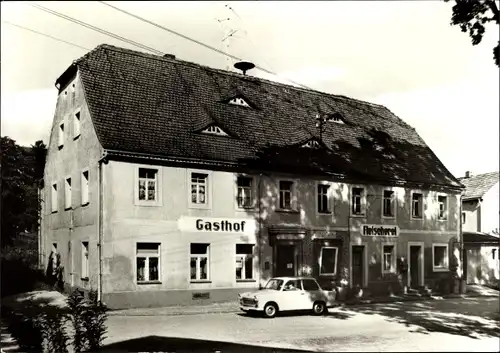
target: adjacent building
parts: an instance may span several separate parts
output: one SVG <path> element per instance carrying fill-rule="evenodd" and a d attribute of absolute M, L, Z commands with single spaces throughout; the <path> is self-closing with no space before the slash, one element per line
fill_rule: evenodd
<path fill-rule="evenodd" d="M 466 176 L 460 179 L 461 183 L 465 185 L 466 189 L 462 199 L 462 222 L 464 249 L 464 274 L 468 284 L 480 284 L 499 285 L 500 277 L 500 268 L 499 253 L 500 249 L 499 228 L 500 221 L 499 180 L 499 172 L 493 172 L 476 175 L 466 172 Z"/>
<path fill-rule="evenodd" d="M 283 275 L 312 275 L 327 287 L 343 285 L 376 293 L 402 291 L 402 286 L 442 288 L 448 286 L 460 232 L 460 194 L 463 186 L 454 178 L 412 127 L 382 106 L 342 96 L 294 87 L 242 74 L 214 69 L 166 55 L 162 57 L 102 44 L 72 64 L 56 81 L 59 92 L 46 163 L 41 235 L 46 267 L 50 256 L 58 253 L 67 287 L 94 288 L 109 306 L 116 308 L 234 300 L 237 293 L 264 285 L 269 277 Z"/>

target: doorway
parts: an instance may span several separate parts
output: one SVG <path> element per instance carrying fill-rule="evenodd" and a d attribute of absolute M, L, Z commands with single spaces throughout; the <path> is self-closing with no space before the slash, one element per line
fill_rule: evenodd
<path fill-rule="evenodd" d="M 364 285 L 364 266 L 365 268 L 364 259 L 364 246 L 354 245 L 356 246 L 352 246 L 351 266 L 352 270 L 352 286 L 362 288 Z"/>
<path fill-rule="evenodd" d="M 424 250 L 423 244 L 417 243 L 408 243 L 408 284 L 409 288 L 416 288 L 420 287 L 424 285 L 423 248 Z"/>
<path fill-rule="evenodd" d="M 277 244 L 276 247 L 275 276 L 295 276 L 297 271 L 296 270 L 297 266 L 296 255 L 296 249 L 295 245 L 283 244 Z"/>

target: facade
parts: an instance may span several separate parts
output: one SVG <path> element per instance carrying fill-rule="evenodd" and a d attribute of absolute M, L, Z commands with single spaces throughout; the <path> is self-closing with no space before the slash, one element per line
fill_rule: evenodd
<path fill-rule="evenodd" d="M 384 107 L 341 96 L 302 89 L 182 61 L 170 56 L 160 57 L 102 44 L 72 64 L 57 81 L 59 93 L 46 163 L 41 233 L 45 267 L 50 256 L 58 253 L 66 286 L 98 290 L 100 297 L 112 308 L 153 306 L 234 300 L 237 293 L 257 288 L 273 276 L 312 275 L 327 289 L 342 285 L 375 293 L 399 292 L 405 286 L 442 288 L 449 285 L 451 266 L 456 263 L 458 237 L 460 233 L 460 195 L 462 186 L 446 169 L 415 131 Z M 316 116 L 324 117 L 318 129 Z"/>
<path fill-rule="evenodd" d="M 459 179 L 466 187 L 462 202 L 462 223 L 464 246 L 464 273 L 468 284 L 478 284 L 499 285 L 500 277 L 500 268 L 499 253 L 500 249 L 499 228 L 500 221 L 499 188 L 499 172 L 493 172 L 473 176 L 468 171 L 465 177 Z"/>

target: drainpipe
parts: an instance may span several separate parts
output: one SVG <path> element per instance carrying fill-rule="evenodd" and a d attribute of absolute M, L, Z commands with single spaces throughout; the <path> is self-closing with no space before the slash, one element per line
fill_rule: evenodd
<path fill-rule="evenodd" d="M 98 195 L 97 200 L 98 208 L 97 212 L 98 224 L 98 242 L 97 246 L 98 256 L 98 272 L 97 293 L 97 297 L 98 301 L 102 301 L 102 243 L 103 221 L 103 204 L 102 167 L 102 163 L 107 164 L 107 151 L 104 151 L 103 156 L 97 161 L 98 167 L 98 171 L 97 175 L 98 181 L 97 180 L 98 188 Z"/>
<path fill-rule="evenodd" d="M 460 281 L 459 286 L 459 290 L 461 294 L 463 290 L 463 283 L 464 279 L 465 267 L 463 255 L 464 250 L 463 237 L 462 213 L 463 212 L 462 207 L 463 192 L 460 196 L 459 215 L 459 259 L 461 266 L 460 272 L 461 271 L 459 279 Z"/>
<path fill-rule="evenodd" d="M 258 190 L 258 219 L 259 227 L 258 234 L 259 240 L 258 238 L 259 250 L 259 265 L 260 269 L 259 282 L 259 288 L 261 288 L 262 278 L 261 273 L 262 275 L 263 269 L 262 264 L 263 264 L 262 260 L 263 258 L 262 253 L 263 255 L 263 248 L 262 250 L 263 245 L 262 236 L 262 221 L 261 217 L 262 205 L 261 185 L 262 181 L 263 173 L 260 173 L 259 177 Z"/>

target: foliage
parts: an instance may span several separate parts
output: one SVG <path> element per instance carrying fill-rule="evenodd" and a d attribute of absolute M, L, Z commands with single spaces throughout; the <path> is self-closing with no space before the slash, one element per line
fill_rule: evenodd
<path fill-rule="evenodd" d="M 468 32 L 473 45 L 477 45 L 482 41 L 485 31 L 485 25 L 490 22 L 495 22 L 498 26 L 500 23 L 499 14 L 499 10 L 494 0 L 455 0 L 455 4 L 452 8 L 452 12 L 451 25 L 458 25 L 462 32 Z M 500 41 L 493 50 L 493 55 L 494 61 L 497 66 L 500 66 L 499 57 L 499 49 Z M 443 0 L 447 2 L 451 0 Z"/>
<path fill-rule="evenodd" d="M 78 353 L 84 351 L 88 344 L 88 338 L 86 337 L 85 322 L 85 312 L 86 308 L 83 293 L 79 290 L 75 288 L 69 296 L 66 301 L 69 309 L 68 318 L 72 322 L 74 330 L 73 342 L 74 352 Z"/>
<path fill-rule="evenodd" d="M 43 335 L 45 340 L 47 344 L 46 346 L 49 353 L 68 353 L 68 344 L 69 338 L 66 332 L 66 315 L 60 311 L 48 311 L 43 314 L 42 326 L 43 328 Z"/>
<path fill-rule="evenodd" d="M 64 290 L 64 280 L 63 278 L 64 268 L 61 261 L 61 257 L 60 253 L 56 253 L 51 250 L 46 271 L 46 277 L 49 284 L 53 286 L 57 290 Z"/>
<path fill-rule="evenodd" d="M 88 342 L 90 351 L 96 351 L 101 347 L 102 341 L 106 338 L 107 328 L 106 324 L 107 316 L 107 308 L 97 297 L 97 293 L 95 290 L 91 290 L 86 301 L 86 309 L 84 312 L 84 325 L 86 334 L 86 338 Z"/>
<path fill-rule="evenodd" d="M 42 320 L 41 316 L 29 317 L 25 317 L 21 314 L 9 312 L 2 307 L 2 317 L 8 317 L 9 327 L 9 331 L 16 340 L 23 352 L 43 352 L 43 343 L 44 337 Z"/>

